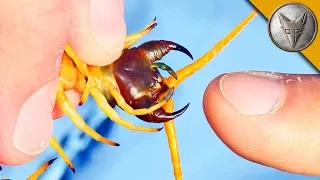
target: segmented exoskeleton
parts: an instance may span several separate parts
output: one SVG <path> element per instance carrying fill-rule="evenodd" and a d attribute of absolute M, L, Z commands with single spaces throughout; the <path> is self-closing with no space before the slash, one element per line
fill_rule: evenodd
<path fill-rule="evenodd" d="M 204 66 L 218 54 L 248 24 L 258 12 L 255 10 L 211 49 L 204 55 L 189 65 L 175 72 L 167 64 L 156 62 L 172 50 L 180 51 L 192 58 L 191 53 L 181 45 L 171 41 L 162 40 L 156 41 L 150 41 L 132 49 L 131 46 L 143 36 L 148 33 L 157 25 L 154 19 L 146 28 L 139 32 L 127 36 L 123 52 L 120 58 L 112 64 L 101 67 L 90 66 L 85 64 L 78 58 L 69 45 L 67 45 L 63 56 L 60 73 L 56 102 L 60 107 L 63 113 L 69 116 L 76 126 L 88 135 L 98 141 L 114 146 L 118 146 L 119 144 L 103 137 L 94 130 L 88 126 L 72 105 L 64 92 L 71 89 L 76 89 L 81 95 L 81 104 L 85 103 L 90 94 L 101 109 L 112 121 L 132 130 L 146 132 L 158 132 L 163 128 L 153 128 L 136 126 L 121 118 L 113 108 L 117 105 L 124 111 L 139 118 L 144 121 L 154 123 L 163 123 L 168 137 L 169 147 L 171 154 L 175 179 L 182 180 L 182 173 L 175 129 L 174 124 L 172 120 L 181 115 L 187 109 L 189 104 L 177 111 L 173 113 L 174 104 L 171 98 L 176 87 L 189 76 L 196 72 Z M 54 148 L 75 173 L 74 167 L 56 139 L 52 137 L 49 144 Z M 167 78 L 163 77 L 158 70 L 158 68 L 167 71 L 171 76 Z M 40 168 L 35 174 L 40 174 L 45 170 Z"/>

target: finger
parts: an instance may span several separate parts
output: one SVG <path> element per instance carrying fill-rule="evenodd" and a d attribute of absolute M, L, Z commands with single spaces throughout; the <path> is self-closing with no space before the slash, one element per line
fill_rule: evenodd
<path fill-rule="evenodd" d="M 52 118 L 51 114 L 54 104 L 57 82 L 57 78 L 62 54 L 65 44 L 67 36 L 67 27 L 70 23 L 71 15 L 69 11 L 70 5 L 69 1 L 45 0 L 39 1 L 27 0 L 0 1 L 0 22 L 1 26 L 0 35 L 0 120 L 0 163 L 4 164 L 13 165 L 21 164 L 30 160 L 45 149 L 52 134 Z"/>
<path fill-rule="evenodd" d="M 93 0 L 89 1 L 82 1 L 74 5 L 73 14 L 74 17 L 71 23 L 71 27 L 69 31 L 69 42 L 76 53 L 85 63 L 92 65 L 100 66 L 109 64 L 116 60 L 120 55 L 122 51 L 126 34 L 126 28 L 124 19 L 123 4 L 123 0 Z"/>
<path fill-rule="evenodd" d="M 65 92 L 68 99 L 69 99 L 72 104 L 74 108 L 78 107 L 80 100 L 80 96 L 78 92 L 74 90 L 69 90 Z M 54 108 L 52 112 L 52 117 L 55 119 L 59 118 L 63 116 L 64 116 L 64 114 L 60 108 L 58 104 L 55 104 Z"/>
<path fill-rule="evenodd" d="M 285 171 L 295 173 L 313 175 L 320 175 L 320 166 L 318 166 L 320 155 L 320 117 L 319 119 L 320 111 L 320 75 L 296 75 L 256 72 L 249 73 L 233 73 L 220 76 L 211 82 L 207 88 L 204 95 L 203 103 L 205 115 L 214 131 L 223 142 L 232 150 L 239 155 L 251 161 Z"/>

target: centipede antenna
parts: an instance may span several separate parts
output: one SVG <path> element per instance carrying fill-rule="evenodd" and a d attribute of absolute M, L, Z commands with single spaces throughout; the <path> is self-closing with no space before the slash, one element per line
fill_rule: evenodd
<path fill-rule="evenodd" d="M 240 33 L 259 12 L 255 10 L 247 16 L 244 20 L 229 33 L 223 38 L 210 50 L 206 54 L 195 61 L 191 64 L 180 70 L 176 73 L 180 79 L 177 80 L 172 76 L 166 79 L 164 79 L 165 83 L 168 87 L 175 88 L 188 77 L 203 67 L 209 62 Z M 173 120 L 164 123 L 165 130 L 168 138 L 169 147 L 172 161 L 175 180 L 182 180 L 183 178 L 182 174 L 182 170 L 180 162 L 180 158 L 178 146 L 178 142 L 174 122 Z M 164 106 L 164 110 L 168 112 L 172 112 L 174 107 L 173 101 L 169 102 Z"/>
<path fill-rule="evenodd" d="M 178 80 L 177 80 L 172 76 L 165 80 L 168 82 L 166 84 L 170 87 L 176 87 L 188 77 L 195 73 L 209 62 L 227 46 L 251 21 L 258 13 L 257 9 L 253 11 L 241 22 L 223 38 L 217 43 L 204 55 L 189 65 L 175 72 L 178 76 Z"/>

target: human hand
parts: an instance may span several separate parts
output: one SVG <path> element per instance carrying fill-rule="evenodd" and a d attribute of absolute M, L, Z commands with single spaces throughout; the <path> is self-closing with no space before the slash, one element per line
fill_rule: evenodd
<path fill-rule="evenodd" d="M 320 152 L 320 92 L 320 75 L 294 75 L 275 73 L 253 72 L 247 73 L 231 73 L 226 75 L 222 75 L 213 80 L 208 86 L 205 92 L 203 101 L 204 111 L 209 123 L 216 134 L 232 151 L 246 159 L 267 166 L 293 173 L 312 175 L 320 175 L 320 168 L 319 164 Z"/>
<path fill-rule="evenodd" d="M 70 44 L 83 61 L 91 65 L 106 65 L 111 63 L 119 57 L 123 48 L 126 31 L 123 8 L 123 0 L 84 0 L 80 1 L 74 0 L 12 0 L 0 2 L 0 82 L 0 164 L 18 165 L 31 160 L 45 149 L 52 134 L 53 119 L 61 116 L 58 109 L 54 106 L 57 81 L 62 54 L 66 41 Z M 75 105 L 79 103 L 79 96 L 73 91 L 68 91 L 67 94 Z"/>

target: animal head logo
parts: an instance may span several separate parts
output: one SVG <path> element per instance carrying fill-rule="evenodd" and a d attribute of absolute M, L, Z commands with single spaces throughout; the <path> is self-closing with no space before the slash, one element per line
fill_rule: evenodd
<path fill-rule="evenodd" d="M 283 31 L 286 35 L 292 48 L 294 48 L 296 44 L 298 39 L 301 34 L 307 19 L 307 14 L 305 11 L 303 14 L 299 16 L 296 20 L 290 20 L 282 14 L 280 13 L 278 13 L 279 20 Z"/>

